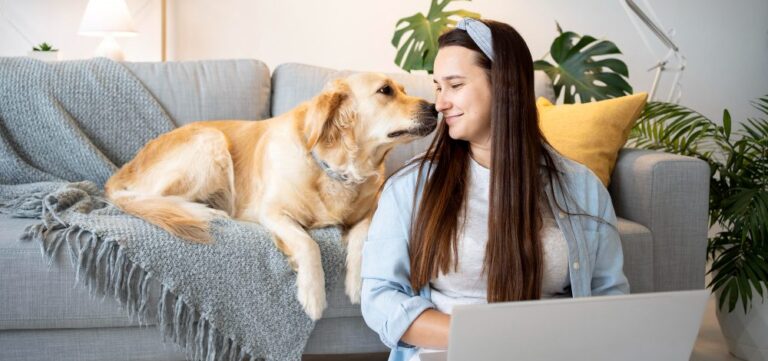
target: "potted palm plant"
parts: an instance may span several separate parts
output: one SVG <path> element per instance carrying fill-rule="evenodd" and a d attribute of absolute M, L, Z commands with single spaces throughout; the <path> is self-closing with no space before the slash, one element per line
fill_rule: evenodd
<path fill-rule="evenodd" d="M 718 225 L 722 230 L 708 240 L 707 254 L 709 265 L 707 272 L 713 277 L 707 287 L 711 287 L 718 300 L 717 317 L 731 353 L 740 358 L 748 360 L 765 360 L 768 355 L 768 94 L 751 104 L 765 117 L 745 120 L 738 131 L 732 131 L 731 115 L 725 109 L 721 126 L 696 112 L 681 105 L 653 101 L 647 105 L 631 133 L 629 143 L 636 147 L 659 150 L 698 158 L 707 162 L 711 168 L 709 211 L 710 227 Z"/>

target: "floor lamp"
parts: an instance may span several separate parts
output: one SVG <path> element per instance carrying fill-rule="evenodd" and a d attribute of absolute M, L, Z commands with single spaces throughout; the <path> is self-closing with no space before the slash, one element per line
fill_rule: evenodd
<path fill-rule="evenodd" d="M 686 59 L 682 54 L 677 46 L 661 28 L 657 25 L 658 21 L 654 22 L 633 0 L 620 0 L 633 24 L 651 53 L 655 54 L 647 39 L 641 27 L 637 22 L 637 18 L 661 41 L 668 50 L 665 56 L 658 60 L 657 64 L 650 68 L 649 71 L 655 69 L 656 71 L 651 89 L 648 96 L 648 101 L 656 100 L 655 97 L 658 84 L 663 72 L 667 71 L 671 71 L 675 72 L 672 86 L 667 96 L 666 102 L 676 103 L 680 100 L 682 93 L 682 87 L 680 81 L 681 76 L 686 64 Z M 653 14 L 651 6 L 644 0 L 644 5 Z"/>

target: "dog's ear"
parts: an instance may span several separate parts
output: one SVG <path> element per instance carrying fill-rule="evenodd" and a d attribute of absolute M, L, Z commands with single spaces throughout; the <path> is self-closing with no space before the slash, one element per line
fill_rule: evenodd
<path fill-rule="evenodd" d="M 310 149 L 320 142 L 327 144 L 333 144 L 341 138 L 341 134 L 344 129 L 350 125 L 347 119 L 347 112 L 343 110 L 349 97 L 349 87 L 343 79 L 337 79 L 331 83 L 317 96 L 311 101 L 306 115 L 304 132 L 307 137 L 307 147 Z"/>

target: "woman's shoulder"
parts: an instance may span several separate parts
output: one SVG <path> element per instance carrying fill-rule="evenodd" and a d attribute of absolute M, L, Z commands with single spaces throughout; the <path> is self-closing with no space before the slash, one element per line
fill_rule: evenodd
<path fill-rule="evenodd" d="M 558 169 L 564 176 L 570 180 L 577 181 L 587 184 L 594 185 L 597 183 L 602 184 L 599 178 L 590 168 L 583 164 L 567 157 L 563 155 L 558 151 L 549 145 L 545 143 L 545 148 L 548 149 L 553 159 L 556 163 Z"/>
<path fill-rule="evenodd" d="M 369 230 L 369 234 L 375 234 L 379 236 L 392 233 L 401 225 L 406 228 L 401 234 L 408 234 L 408 222 L 411 218 L 414 208 L 414 204 L 418 204 L 419 200 L 413 197 L 415 193 L 419 198 L 424 184 L 419 185 L 419 192 L 416 191 L 419 163 L 409 161 L 402 167 L 388 177 L 379 196 L 376 211 Z"/>
<path fill-rule="evenodd" d="M 405 162 L 404 166 L 394 172 L 388 179 L 384 187 L 385 191 L 389 188 L 397 192 L 408 191 L 413 192 L 417 184 L 417 180 L 419 177 L 419 170 L 421 162 L 422 153 Z M 427 172 L 429 172 L 431 163 L 428 159 L 424 160 L 424 165 L 421 176 L 422 180 L 421 186 L 423 186 L 423 182 L 427 179 Z"/>
<path fill-rule="evenodd" d="M 590 170 L 582 164 L 569 158 L 561 153 L 549 144 L 545 143 L 544 142 L 544 146 L 548 151 L 556 165 L 561 174 L 568 176 L 573 176 L 582 177 L 587 175 Z"/>
<path fill-rule="evenodd" d="M 566 157 L 550 146 L 546 145 L 565 181 L 569 190 L 570 196 L 575 197 L 580 205 L 587 208 L 590 213 L 594 213 L 598 212 L 605 207 L 605 203 L 611 200 L 609 192 L 600 179 L 590 168 L 581 163 Z"/>

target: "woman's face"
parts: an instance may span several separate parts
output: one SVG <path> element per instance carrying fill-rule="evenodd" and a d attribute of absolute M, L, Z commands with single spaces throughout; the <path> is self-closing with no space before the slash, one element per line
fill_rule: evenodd
<path fill-rule="evenodd" d="M 449 136 L 453 139 L 461 139 L 477 145 L 489 145 L 490 139 L 491 87 L 486 70 L 475 63 L 476 52 L 460 46 L 448 46 L 440 49 L 435 59 L 433 72 L 436 89 L 436 109 L 443 114 L 443 120 L 449 128 Z"/>

